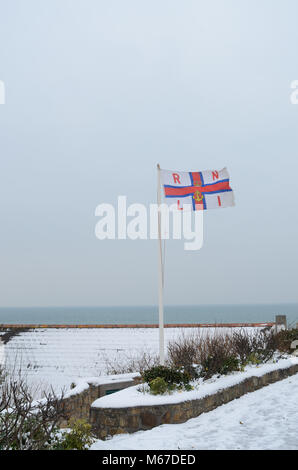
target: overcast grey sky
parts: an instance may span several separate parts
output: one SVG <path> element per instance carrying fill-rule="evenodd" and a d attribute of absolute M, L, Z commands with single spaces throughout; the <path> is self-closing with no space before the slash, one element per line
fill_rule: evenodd
<path fill-rule="evenodd" d="M 0 106 L 0 306 L 108 305 L 153 304 L 157 302 L 157 241 L 99 241 L 95 236 L 95 207 L 102 202 L 115 203 L 118 195 L 127 195 L 129 203 L 138 202 L 148 204 L 156 201 L 156 162 L 164 168 L 182 170 L 201 170 L 228 166 L 237 207 L 205 213 L 204 247 L 198 252 L 184 252 L 182 241 L 167 242 L 165 300 L 167 304 L 297 302 L 297 237 L 298 107 L 290 103 L 291 82 L 298 79 L 298 5 L 296 0 L 179 0 L 105 0 L 0 0 L 0 78 L 6 85 L 6 104 Z"/>

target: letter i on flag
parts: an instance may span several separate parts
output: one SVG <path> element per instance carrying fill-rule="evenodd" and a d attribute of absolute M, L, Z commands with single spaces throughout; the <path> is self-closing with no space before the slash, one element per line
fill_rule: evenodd
<path fill-rule="evenodd" d="M 225 167 L 221 170 L 211 170 L 186 172 L 167 170 L 161 170 L 161 178 L 164 189 L 165 202 L 170 205 L 176 205 L 178 210 L 189 209 L 194 211 L 229 207 L 235 205 L 234 200 L 234 195 L 229 182 L 229 173 Z"/>
<path fill-rule="evenodd" d="M 229 178 L 229 174 L 226 168 L 219 170 L 193 171 L 187 172 L 160 169 L 160 165 L 157 165 L 158 175 L 158 190 L 157 194 L 159 207 L 161 204 L 161 184 L 163 185 L 165 202 L 178 210 L 191 210 L 196 211 L 229 207 L 235 205 L 233 192 L 230 186 Z M 163 300 L 163 262 L 161 232 L 161 214 L 158 215 L 159 239 L 159 340 L 160 364 L 164 365 L 165 361 L 164 348 L 164 323 Z"/>

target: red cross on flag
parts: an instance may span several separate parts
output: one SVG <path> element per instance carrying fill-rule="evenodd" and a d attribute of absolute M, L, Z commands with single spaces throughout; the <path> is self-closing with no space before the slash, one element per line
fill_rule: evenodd
<path fill-rule="evenodd" d="M 161 170 L 161 178 L 164 189 L 165 202 L 170 205 L 176 204 L 178 210 L 189 209 L 194 211 L 229 207 L 235 205 L 234 200 L 234 195 L 229 182 L 229 173 L 225 167 L 221 170 L 211 170 L 190 172 L 186 172 L 167 170 Z"/>

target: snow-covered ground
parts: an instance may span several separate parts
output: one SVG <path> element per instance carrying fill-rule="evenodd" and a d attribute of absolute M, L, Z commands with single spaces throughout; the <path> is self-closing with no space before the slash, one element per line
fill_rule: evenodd
<path fill-rule="evenodd" d="M 69 387 L 72 382 L 76 382 L 81 378 L 99 376 L 106 373 L 107 365 L 107 360 L 122 364 L 128 359 L 146 352 L 154 355 L 158 355 L 159 345 L 159 336 L 158 329 L 154 328 L 79 329 L 45 329 L 29 330 L 13 337 L 5 346 L 5 356 L 8 367 L 15 367 L 15 361 L 30 383 L 46 388 L 50 385 L 57 391 L 64 387 Z M 183 329 L 177 328 L 165 328 L 165 344 L 183 334 L 189 335 L 199 330 L 202 334 L 224 333 L 232 330 L 227 328 L 205 328 L 197 329 L 187 328 Z"/>
<path fill-rule="evenodd" d="M 98 440 L 93 444 L 92 449 L 107 450 L 121 450 L 125 449 L 138 450 L 169 450 L 173 449 L 192 450 L 196 449 L 227 450 L 245 449 L 252 450 L 260 449 L 293 450 L 298 450 L 298 402 L 297 398 L 298 382 L 298 373 L 290 378 L 277 382 L 252 393 L 247 394 L 210 412 L 201 415 L 182 424 L 163 425 L 147 431 L 141 431 L 130 435 L 126 434 L 115 436 L 111 439 L 104 441 Z"/>

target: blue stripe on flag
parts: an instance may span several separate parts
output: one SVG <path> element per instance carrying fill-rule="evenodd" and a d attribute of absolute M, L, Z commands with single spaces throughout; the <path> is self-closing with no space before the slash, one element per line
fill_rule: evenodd
<path fill-rule="evenodd" d="M 210 194 L 214 194 L 226 192 L 230 192 L 233 190 L 231 189 L 221 189 L 223 190 L 211 191 L 205 193 L 203 193 L 207 195 Z"/>
<path fill-rule="evenodd" d="M 208 184 L 203 183 L 203 180 L 201 180 L 202 182 L 202 187 L 215 185 L 216 184 L 225 182 L 229 182 L 229 179 L 222 179 L 224 180 L 219 180 L 213 183 L 206 183 Z M 164 185 L 165 188 L 186 188 L 190 187 L 189 185 L 187 186 L 168 185 Z M 193 187 L 193 179 L 191 176 L 191 184 Z M 202 179 L 202 176 L 201 177 Z"/>
<path fill-rule="evenodd" d="M 214 185 L 219 183 L 228 182 L 229 182 L 229 179 L 221 179 L 223 180 L 219 180 L 215 182 L 211 183 L 203 184 L 203 186 L 209 186 Z"/>
<path fill-rule="evenodd" d="M 164 185 L 165 188 L 188 188 L 192 186 L 187 185 L 189 186 L 180 186 L 174 185 L 176 186 L 170 185 Z"/>
<path fill-rule="evenodd" d="M 192 204 L 194 212 L 196 210 L 195 201 L 193 195 L 192 196 Z M 193 187 L 193 177 L 192 172 L 189 172 L 190 180 L 191 180 L 191 184 Z"/>

